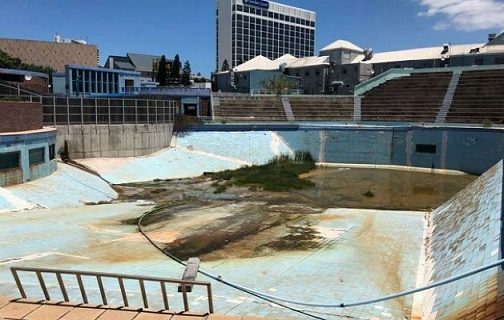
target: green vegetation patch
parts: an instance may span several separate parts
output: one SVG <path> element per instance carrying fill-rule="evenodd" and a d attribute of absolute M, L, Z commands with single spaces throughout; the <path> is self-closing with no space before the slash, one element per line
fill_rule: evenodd
<path fill-rule="evenodd" d="M 312 157 L 308 152 L 296 152 L 294 157 L 283 155 L 277 156 L 268 162 L 267 164 L 240 168 L 235 170 L 227 170 L 215 173 L 206 173 L 215 180 L 220 180 L 220 183 L 214 185 L 216 188 L 215 192 L 218 193 L 224 192 L 226 188 L 233 185 L 240 186 L 247 186 L 251 190 L 282 191 L 287 191 L 293 189 L 302 189 L 314 186 L 314 182 L 298 178 L 300 174 L 308 172 L 315 168 L 315 162 Z"/>
<path fill-rule="evenodd" d="M 0 97 L 0 101 L 22 101 L 22 98 L 18 96 L 11 95 L 8 95 Z"/>
<path fill-rule="evenodd" d="M 371 198 L 375 196 L 375 194 L 371 191 L 369 190 L 363 194 L 363 196 Z"/>

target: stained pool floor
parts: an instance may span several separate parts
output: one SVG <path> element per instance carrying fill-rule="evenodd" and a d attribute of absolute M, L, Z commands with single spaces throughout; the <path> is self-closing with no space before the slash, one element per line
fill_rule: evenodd
<path fill-rule="evenodd" d="M 336 307 L 342 303 L 349 303 L 376 298 L 418 286 L 424 232 L 425 212 L 400 209 L 412 205 L 395 199 L 416 199 L 418 208 L 425 208 L 442 190 L 450 190 L 444 196 L 448 197 L 473 179 L 469 177 L 459 180 L 446 176 L 444 186 L 431 175 L 410 176 L 407 180 L 412 183 L 399 183 L 396 171 L 383 173 L 345 170 L 338 170 L 334 173 L 341 176 L 339 183 L 327 178 L 327 174 L 319 171 L 311 175 L 322 187 L 306 193 L 294 195 L 288 202 L 292 208 L 298 208 L 292 199 L 298 196 L 310 203 L 324 203 L 305 218 L 288 220 L 287 228 L 264 228 L 260 234 L 253 233 L 237 241 L 201 255 L 201 269 L 215 276 L 257 291 L 289 300 L 313 304 L 334 305 L 324 308 L 287 304 L 294 308 L 301 309 L 305 314 L 267 302 L 200 274 L 198 280 L 211 281 L 216 314 L 262 316 L 283 319 L 307 319 L 309 314 L 324 319 L 409 319 L 414 304 L 412 296 L 357 307 L 345 308 Z M 37 267 L 145 275 L 180 279 L 185 267 L 172 260 L 155 248 L 138 231 L 136 225 L 125 223 L 154 208 L 143 201 L 136 202 L 3 212 L 0 216 L 3 231 L 0 235 L 0 296 L 20 297 L 8 268 L 15 266 Z M 220 205 L 197 206 L 180 210 L 167 221 L 158 221 L 147 228 L 147 234 L 157 243 L 163 246 L 196 233 L 206 232 L 212 237 L 212 231 L 221 228 L 217 221 L 232 220 L 243 220 L 244 214 L 264 204 L 246 198 L 238 203 L 224 199 Z M 306 232 L 306 227 L 312 231 L 309 244 L 301 250 L 290 247 L 286 251 L 283 244 L 275 241 L 289 235 Z M 190 294 L 190 309 L 206 311 L 206 292 L 196 290 Z M 95 182 L 93 177 L 86 176 L 86 187 L 99 190 L 105 198 L 114 192 Z M 83 181 L 81 174 L 61 165 L 65 177 L 75 185 L 75 181 Z M 38 298 L 44 297 L 33 279 L 28 279 L 28 293 Z M 173 308 L 181 310 L 180 294 L 173 290 L 168 294 Z M 129 297 L 131 304 L 141 306 L 139 294 L 131 285 Z M 348 209 L 339 204 L 352 205 L 368 201 L 365 205 L 376 209 Z M 108 300 L 111 305 L 121 303 L 119 290 L 110 290 L 117 296 Z M 366 189 L 377 195 L 368 199 L 361 198 Z M 392 203 L 399 204 L 392 210 L 378 210 Z M 159 294 L 148 298 L 160 307 Z M 267 206 L 273 212 L 280 211 L 273 203 Z M 21 191 L 12 188 L 12 195 L 21 196 Z M 398 197 L 388 196 L 384 189 L 389 189 Z M 176 199 L 181 193 L 174 192 L 168 200 Z M 39 198 L 50 197 L 51 190 L 44 196 L 39 194 Z M 79 294 L 76 285 L 71 293 Z M 30 183 L 26 188 L 35 188 Z"/>
<path fill-rule="evenodd" d="M 472 181 L 473 177 L 455 178 L 449 175 L 415 174 L 399 177 L 400 172 L 371 170 L 367 171 L 328 169 L 336 171 L 336 176 L 330 178 L 322 171 L 310 173 L 320 188 L 296 194 L 307 202 L 322 204 L 319 211 L 305 219 L 290 220 L 287 228 L 267 228 L 259 235 L 254 233 L 237 243 L 223 246 L 209 253 L 202 253 L 201 269 L 215 276 L 263 293 L 309 304 L 336 305 L 375 298 L 416 287 L 421 259 L 425 213 L 416 210 L 435 208 Z M 117 193 L 104 181 L 92 175 L 60 163 L 57 172 L 48 177 L 5 189 L 0 188 L 0 296 L 20 297 L 9 269 L 14 266 L 37 267 L 145 275 L 180 279 L 185 268 L 155 248 L 138 231 L 135 225 L 121 222 L 137 218 L 154 207 L 143 202 L 90 205 L 83 204 L 105 202 L 117 198 Z M 293 151 L 273 132 L 217 133 L 194 133 L 177 139 L 176 146 L 146 157 L 113 159 L 84 159 L 80 162 L 95 170 L 107 181 L 115 184 L 156 179 L 173 179 L 199 176 L 204 172 L 236 168 L 248 164 L 264 163 L 276 155 Z M 304 314 L 262 300 L 199 274 L 198 280 L 211 281 L 216 314 L 266 316 L 278 319 L 308 319 L 311 315 L 324 319 L 408 319 L 414 304 L 412 296 L 363 306 L 348 308 L 287 305 L 302 310 Z M 239 205 L 228 202 L 222 205 L 195 207 L 176 216 L 167 223 L 158 223 L 146 232 L 158 244 L 167 247 L 172 240 L 214 228 L 223 217 L 237 217 L 259 203 L 246 201 Z M 306 235 L 307 228 L 311 230 L 310 242 L 302 250 L 286 249 L 282 242 L 268 241 L 299 233 Z M 196 290 L 190 294 L 191 310 L 207 310 L 206 293 Z M 43 298 L 36 279 L 28 279 L 28 293 Z M 182 310 L 177 290 L 168 293 L 173 309 Z M 127 286 L 130 304 L 141 305 L 138 292 Z M 371 191 L 376 196 L 363 198 L 362 193 Z M 171 200 L 176 200 L 181 194 L 173 191 Z M 119 299 L 110 298 L 109 304 L 119 304 Z M 148 298 L 155 301 L 159 295 Z M 71 293 L 78 294 L 75 286 Z M 395 210 L 378 210 L 391 207 Z"/>
<path fill-rule="evenodd" d="M 342 209 L 329 209 L 323 213 L 316 227 L 320 232 L 322 244 L 317 250 L 295 251 L 249 258 L 217 259 L 202 263 L 201 268 L 208 272 L 258 291 L 289 299 L 322 304 L 335 304 L 373 298 L 414 287 L 419 263 L 422 242 L 424 214 L 412 212 Z M 133 203 L 87 206 L 69 209 L 42 210 L 35 212 L 13 212 L 0 215 L 3 231 L 0 237 L 0 295 L 19 296 L 9 271 L 10 266 L 23 266 L 149 275 L 173 278 L 181 278 L 184 267 L 166 257 L 143 238 L 133 225 L 121 224 L 120 221 L 137 217 L 150 208 Z M 308 316 L 263 301 L 212 280 L 216 313 L 225 314 L 267 316 L 282 319 L 296 318 L 303 319 Z M 380 318 L 403 319 L 410 314 L 412 297 L 360 307 L 346 309 L 303 307 L 306 311 L 328 319 L 337 319 L 344 315 L 365 319 Z M 205 308 L 205 293 L 193 292 L 191 296 L 191 309 Z M 232 207 L 224 207 L 214 212 L 204 211 L 210 217 L 232 211 Z M 186 226 L 197 223 L 199 219 L 185 220 Z M 31 292 L 36 295 L 37 291 L 34 284 Z M 197 280 L 209 280 L 200 275 Z M 193 216 L 197 216 L 197 212 L 187 212 Z M 130 300 L 136 299 L 134 293 Z M 178 293 L 172 292 L 174 298 Z"/>

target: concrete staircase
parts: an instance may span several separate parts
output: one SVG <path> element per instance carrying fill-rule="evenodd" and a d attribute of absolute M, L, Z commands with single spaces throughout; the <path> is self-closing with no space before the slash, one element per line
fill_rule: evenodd
<path fill-rule="evenodd" d="M 446 92 L 442 105 L 438 114 L 435 121 L 437 123 L 444 123 L 448 114 L 450 107 L 451 106 L 456 89 L 459 82 L 460 77 L 460 73 L 453 73 L 452 77 Z"/>
<path fill-rule="evenodd" d="M 290 103 L 288 98 L 282 97 L 281 99 L 284 110 L 288 121 L 295 121 L 295 119 Z"/>
<path fill-rule="evenodd" d="M 360 96 L 355 96 L 354 99 L 354 121 L 361 121 L 361 109 L 362 97 Z"/>

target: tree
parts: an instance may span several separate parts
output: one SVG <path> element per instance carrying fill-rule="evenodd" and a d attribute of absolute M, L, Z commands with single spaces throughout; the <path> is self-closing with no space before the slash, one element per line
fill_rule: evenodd
<path fill-rule="evenodd" d="M 289 91 L 293 89 L 298 89 L 300 84 L 296 81 L 291 79 L 282 74 L 280 75 L 274 75 L 270 78 L 266 80 L 261 81 L 260 83 L 263 89 L 269 90 L 273 91 L 276 95 L 280 95 Z"/>
<path fill-rule="evenodd" d="M 159 84 L 159 86 L 166 86 L 167 84 L 167 75 L 168 77 L 167 70 L 167 66 L 165 54 L 164 56 L 163 54 L 159 62 L 156 77 L 156 82 L 160 83 Z"/>
<path fill-rule="evenodd" d="M 178 84 L 180 83 L 180 79 L 181 69 L 182 68 L 180 59 L 178 54 L 177 53 L 173 61 L 171 70 L 170 71 L 170 76 L 169 76 L 171 84 Z"/>
<path fill-rule="evenodd" d="M 11 56 L 4 51 L 0 50 L 0 68 L 23 70 L 43 73 L 48 74 L 50 78 L 53 72 L 56 71 L 50 67 L 46 66 L 38 66 L 36 65 L 23 63 L 21 59 Z"/>
<path fill-rule="evenodd" d="M 221 69 L 221 71 L 229 71 L 230 69 L 229 63 L 228 62 L 226 58 L 223 62 Z"/>
<path fill-rule="evenodd" d="M 191 69 L 190 64 L 188 60 L 186 60 L 184 64 L 184 66 L 182 70 L 181 80 L 181 84 L 185 86 L 190 86 L 191 84 L 190 78 L 191 76 Z"/>

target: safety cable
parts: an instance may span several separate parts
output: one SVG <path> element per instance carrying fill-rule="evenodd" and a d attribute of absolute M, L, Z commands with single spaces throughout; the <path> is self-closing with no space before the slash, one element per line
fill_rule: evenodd
<path fill-rule="evenodd" d="M 326 319 L 309 313 L 286 305 L 262 295 L 259 293 L 236 284 L 224 280 L 219 276 L 215 276 L 202 270 L 198 269 L 198 273 L 200 273 L 214 280 L 222 283 L 240 291 L 245 292 L 251 295 L 263 300 L 295 312 L 308 316 L 312 318 L 322 320 Z M 137 223 L 138 229 L 142 234 L 153 246 L 171 259 L 180 264 L 187 267 L 187 264 L 180 259 L 176 257 L 162 248 L 149 237 L 143 230 L 141 226 L 141 223 L 144 217 L 153 211 L 151 211 L 143 214 L 139 219 Z"/>
<path fill-rule="evenodd" d="M 198 272 L 214 280 L 225 284 L 239 290 L 289 309 L 315 318 L 322 319 L 314 315 L 304 313 L 304 311 L 289 307 L 279 303 L 279 301 L 290 304 L 302 306 L 329 308 L 344 308 L 357 306 L 376 303 L 423 291 L 450 283 L 487 270 L 499 266 L 504 266 L 504 259 L 499 260 L 494 262 L 464 273 L 420 287 L 373 299 L 347 303 L 327 304 L 311 303 L 283 298 L 256 291 L 250 288 L 233 283 L 223 279 L 221 276 L 215 276 L 202 270 L 198 270 Z M 138 219 L 138 228 L 145 238 L 159 250 L 175 261 L 185 266 L 186 265 L 183 261 L 162 249 L 148 236 L 144 232 L 141 227 L 141 220 L 151 212 L 147 212 Z"/>

